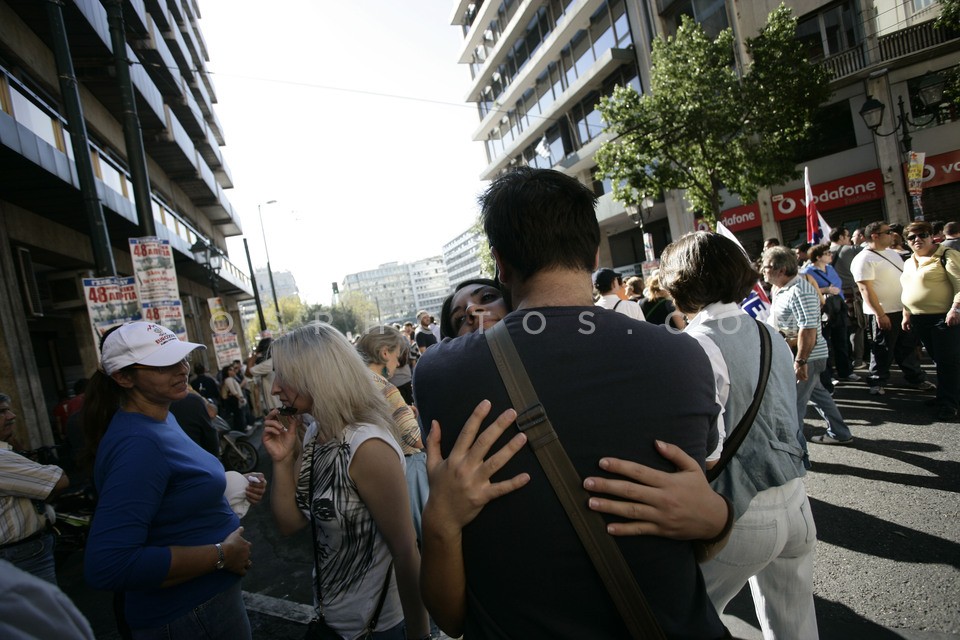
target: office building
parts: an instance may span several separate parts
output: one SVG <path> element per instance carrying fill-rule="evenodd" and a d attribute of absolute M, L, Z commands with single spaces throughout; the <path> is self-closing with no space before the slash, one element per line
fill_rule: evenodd
<path fill-rule="evenodd" d="M 414 321 L 418 310 L 425 310 L 438 317 L 443 300 L 449 292 L 449 283 L 444 262 L 440 255 L 408 263 L 391 262 L 381 265 L 375 269 L 346 275 L 340 288 L 342 293 L 357 292 L 374 305 L 369 318 L 364 319 L 366 324 L 379 322 L 386 323 Z"/>
<path fill-rule="evenodd" d="M 485 234 L 474 226 L 470 228 L 443 245 L 442 255 L 449 282 L 452 287 L 467 279 L 482 277 L 492 277 L 493 273 L 487 273 L 481 261 L 481 255 L 489 250 Z"/>
<path fill-rule="evenodd" d="M 133 275 L 128 238 L 154 235 L 171 244 L 188 338 L 209 345 L 204 357 L 209 367 L 216 367 L 207 298 L 218 292 L 227 310 L 235 315 L 238 300 L 253 295 L 247 274 L 225 255 L 218 273 L 195 260 L 192 248 L 210 246 L 215 254 L 225 252 L 225 237 L 241 234 L 240 219 L 224 192 L 233 186 L 230 170 L 221 151 L 225 136 L 213 107 L 217 93 L 206 68 L 208 53 L 199 24 L 197 0 L 66 1 L 61 4 L 26 0 L 0 0 L 0 259 L 0 280 L 4 287 L 4 304 L 0 306 L 0 388 L 12 396 L 29 445 L 51 444 L 49 412 L 78 378 L 91 375 L 100 360 L 80 278 L 98 275 Z M 114 34 L 122 40 L 129 84 L 115 70 L 111 12 L 124 23 Z M 126 105 L 132 101 L 139 115 L 139 132 Z"/>

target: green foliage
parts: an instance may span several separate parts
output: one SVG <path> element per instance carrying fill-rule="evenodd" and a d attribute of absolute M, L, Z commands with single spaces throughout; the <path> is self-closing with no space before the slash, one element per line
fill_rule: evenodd
<path fill-rule="evenodd" d="M 941 12 L 935 23 L 936 28 L 951 30 L 955 31 L 960 30 L 960 0 L 940 0 Z M 944 100 L 960 107 L 960 66 L 956 65 L 944 72 L 946 82 L 944 96 Z"/>
<path fill-rule="evenodd" d="M 614 135 L 597 152 L 598 176 L 612 178 L 615 200 L 637 204 L 644 195 L 654 196 L 666 190 L 683 189 L 693 209 L 712 219 L 721 211 L 720 191 L 725 188 L 749 202 L 756 199 L 759 188 L 798 177 L 794 151 L 810 130 L 816 109 L 829 97 L 827 72 L 821 66 L 809 64 L 796 41 L 796 21 L 783 5 L 769 16 L 769 21 L 758 36 L 745 42 L 753 62 L 745 74 L 739 74 L 734 54 L 735 44 L 732 32 L 727 28 L 712 42 L 699 25 L 685 16 L 675 36 L 653 42 L 650 93 L 640 96 L 631 87 L 617 87 L 611 96 L 602 99 L 599 108 L 606 123 L 605 131 Z"/>
<path fill-rule="evenodd" d="M 489 245 L 479 214 L 476 220 L 470 231 L 479 234 L 481 237 L 479 252 L 479 258 L 481 265 L 481 274 L 477 277 L 484 277 L 493 278 L 495 273 L 495 265 Z M 459 283 L 450 283 L 454 286 Z"/>

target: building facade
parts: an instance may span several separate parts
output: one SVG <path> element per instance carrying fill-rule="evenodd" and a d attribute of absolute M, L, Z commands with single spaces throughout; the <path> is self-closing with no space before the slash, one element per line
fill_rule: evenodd
<path fill-rule="evenodd" d="M 487 273 L 481 261 L 482 252 L 489 252 L 485 234 L 473 226 L 443 245 L 442 256 L 451 288 L 468 279 L 482 277 L 492 277 L 493 273 Z"/>
<path fill-rule="evenodd" d="M 225 255 L 225 237 L 241 234 L 239 217 L 224 192 L 234 185 L 222 151 L 224 133 L 212 106 L 217 94 L 205 67 L 209 57 L 199 25 L 200 10 L 195 0 L 123 0 L 47 2 L 0 0 L 0 249 L 0 276 L 6 304 L 0 305 L 0 389 L 11 395 L 20 418 L 21 440 L 32 446 L 52 443 L 49 412 L 77 379 L 91 375 L 100 360 L 79 278 L 133 274 L 128 238 L 154 235 L 171 244 L 189 340 L 207 343 L 207 353 L 195 356 L 216 367 L 207 299 L 216 291 L 236 321 L 237 301 L 253 295 L 248 275 L 226 256 L 217 272 L 196 261 L 191 250 L 197 243 Z M 129 83 L 116 70 L 113 53 L 122 47 L 121 70 L 129 69 Z M 136 105 L 139 122 L 132 120 L 131 102 Z"/>
<path fill-rule="evenodd" d="M 438 317 L 443 300 L 449 293 L 449 282 L 445 265 L 441 255 L 407 263 L 392 262 L 381 265 L 375 269 L 346 275 L 341 286 L 341 293 L 359 293 L 375 306 L 376 315 L 364 319 L 366 324 L 414 321 L 418 310 L 425 310 Z"/>
<path fill-rule="evenodd" d="M 610 93 L 614 85 L 631 85 L 641 93 L 649 91 L 651 42 L 656 38 L 674 34 L 683 15 L 691 16 L 712 36 L 730 27 L 737 41 L 738 65 L 748 64 L 744 42 L 757 34 L 781 0 L 758 0 L 754 2 L 676 0 L 459 0 L 453 3 L 452 23 L 460 28 L 463 39 L 458 62 L 469 67 L 471 78 L 467 101 L 477 105 L 479 124 L 472 137 L 486 146 L 488 164 L 481 177 L 488 180 L 511 167 L 525 165 L 555 169 L 578 178 L 599 196 L 597 212 L 602 231 L 601 264 L 626 268 L 644 261 L 644 239 L 619 202 L 612 200 L 611 185 L 595 178 L 594 152 L 606 138 L 596 106 L 600 96 Z M 960 62 L 960 41 L 956 32 L 933 28 L 940 4 L 932 0 L 786 0 L 798 19 L 798 41 L 812 59 L 831 70 L 833 97 L 822 107 L 818 137 L 797 167 L 808 166 L 819 208 L 830 225 L 861 226 L 877 218 L 905 222 L 910 215 L 899 135 L 874 135 L 858 114 L 868 95 L 879 99 L 886 107 L 880 134 L 894 130 L 901 97 L 907 118 L 921 125 L 909 126 L 913 150 L 926 152 L 923 208 L 927 219 L 960 219 L 960 129 L 956 107 L 925 108 L 919 99 L 919 84 L 926 73 L 943 73 Z M 802 181 L 765 188 L 756 203 L 744 203 L 728 195 L 721 219 L 739 235 L 749 251 L 756 253 L 765 237 L 778 237 L 789 243 L 803 241 Z M 658 254 L 669 241 L 695 228 L 697 223 L 679 191 L 663 195 L 648 214 L 644 225 Z"/>

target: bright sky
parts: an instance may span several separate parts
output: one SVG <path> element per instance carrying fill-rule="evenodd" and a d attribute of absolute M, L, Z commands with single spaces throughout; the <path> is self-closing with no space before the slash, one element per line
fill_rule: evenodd
<path fill-rule="evenodd" d="M 292 271 L 307 302 L 330 304 L 332 281 L 341 282 L 346 274 L 375 268 L 384 262 L 409 261 L 441 254 L 443 244 L 468 228 L 476 217 L 476 195 L 485 187 L 478 177 L 486 163 L 482 144 L 470 138 L 478 122 L 475 106 L 464 103 L 470 78 L 468 67 L 456 63 L 461 32 L 449 23 L 453 0 L 347 0 L 275 0 L 265 3 L 242 0 L 200 0 L 200 28 L 205 38 L 218 102 L 214 107 L 224 129 L 226 146 L 222 149 L 236 187 L 224 192 L 240 216 L 255 268 L 266 265 L 256 205 L 275 199 L 277 204 L 261 204 L 272 269 Z M 241 238 L 227 240 L 231 261 L 247 269 Z"/>

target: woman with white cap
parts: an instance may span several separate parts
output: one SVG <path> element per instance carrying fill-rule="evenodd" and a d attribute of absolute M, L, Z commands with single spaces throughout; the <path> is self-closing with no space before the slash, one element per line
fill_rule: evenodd
<path fill-rule="evenodd" d="M 240 579 L 250 567 L 250 543 L 243 539 L 239 520 L 224 498 L 225 474 L 218 460 L 198 447 L 180 428 L 169 411 L 170 404 L 188 394 L 189 353 L 204 346 L 179 340 L 172 331 L 150 322 L 129 322 L 105 334 L 101 344 L 101 368 L 90 378 L 82 420 L 94 468 L 94 481 L 99 498 L 85 553 L 85 580 L 94 588 L 124 592 L 124 616 L 134 639 L 169 638 L 250 639 L 251 630 L 241 596 Z"/>

